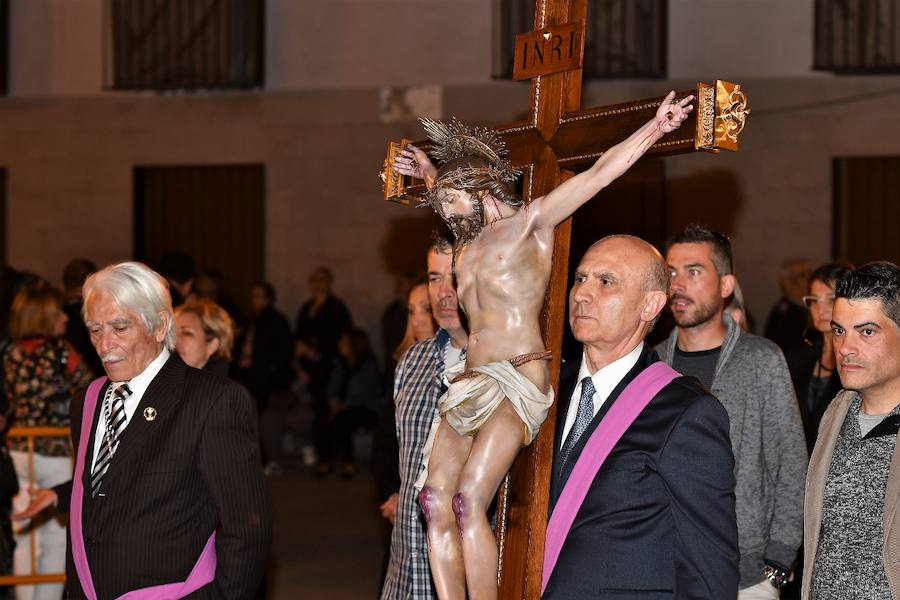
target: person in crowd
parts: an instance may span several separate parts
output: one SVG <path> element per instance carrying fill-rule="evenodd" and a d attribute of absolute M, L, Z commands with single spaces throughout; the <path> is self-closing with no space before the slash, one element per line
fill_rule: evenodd
<path fill-rule="evenodd" d="M 307 387 L 314 400 L 315 416 L 314 422 L 315 452 L 320 459 L 330 454 L 329 430 L 331 417 L 328 395 L 330 374 L 337 354 L 337 347 L 339 338 L 353 326 L 351 316 L 344 303 L 331 293 L 334 280 L 333 272 L 326 267 L 317 267 L 309 277 L 310 298 L 301 306 L 296 320 L 295 337 L 295 355 L 301 370 L 300 376 L 308 381 Z"/>
<path fill-rule="evenodd" d="M 20 491 L 18 479 L 7 445 L 7 439 L 6 435 L 11 421 L 5 414 L 0 417 L 0 575 L 12 575 L 15 544 L 11 517 L 13 500 Z M 0 600 L 11 600 L 15 598 L 15 586 L 0 586 Z"/>
<path fill-rule="evenodd" d="M 811 269 L 809 260 L 802 258 L 794 258 L 783 261 L 779 274 L 779 284 L 782 296 L 771 310 L 765 326 L 765 337 L 773 341 L 785 352 L 803 344 L 803 334 L 807 324 L 807 311 L 802 299 L 807 293 L 807 286 Z"/>
<path fill-rule="evenodd" d="M 738 546 L 734 507 L 734 461 L 728 435 L 728 416 L 720 403 L 693 378 L 679 375 L 659 361 L 658 354 L 643 341 L 666 304 L 668 269 L 656 248 L 633 236 L 616 235 L 602 239 L 589 248 L 578 265 L 569 297 L 569 324 L 576 339 L 583 344 L 582 359 L 566 364 L 562 373 L 553 447 L 550 510 L 544 561 L 544 599 L 604 597 L 603 589 L 616 598 L 666 597 L 717 600 L 733 598 L 738 584 Z M 613 444 L 607 456 L 593 449 L 598 439 Z M 628 411 L 627 423 L 616 429 L 617 417 Z M 581 480 L 590 482 L 581 497 L 577 491 Z"/>
<path fill-rule="evenodd" d="M 379 507 L 382 515 L 390 525 L 386 530 L 386 551 L 381 574 L 382 581 L 386 573 L 390 558 L 390 533 L 396 520 L 397 506 L 401 481 L 399 469 L 399 447 L 396 428 L 396 415 L 393 399 L 388 397 L 382 409 L 381 416 L 373 436 L 373 451 L 372 460 L 376 497 L 383 500 Z M 432 314 L 426 281 L 412 288 L 408 295 L 406 306 L 407 318 L 405 334 L 393 352 L 395 366 L 406 351 L 415 344 L 435 336 L 436 327 Z M 389 374 L 393 379 L 393 371 Z"/>
<path fill-rule="evenodd" d="M 193 282 L 196 272 L 195 262 L 192 256 L 184 252 L 177 251 L 165 253 L 160 262 L 159 269 L 160 274 L 164 276 L 168 282 L 174 308 L 179 306 L 191 295 Z"/>
<path fill-rule="evenodd" d="M 232 320 L 236 329 L 243 326 L 244 320 L 242 312 L 235 302 L 223 293 L 224 275 L 216 269 L 205 269 L 198 272 L 194 278 L 191 287 L 191 294 L 188 299 L 205 299 L 210 300 L 224 309 Z"/>
<path fill-rule="evenodd" d="M 799 409 L 803 421 L 808 451 L 812 452 L 822 416 L 829 403 L 841 388 L 841 382 L 836 365 L 831 324 L 836 283 L 853 268 L 847 263 L 827 263 L 817 268 L 811 273 L 807 293 L 803 300 L 809 311 L 808 333 L 805 337 L 806 343 L 787 352 L 786 358 L 798 400 Z"/>
<path fill-rule="evenodd" d="M 234 324 L 228 313 L 220 306 L 205 298 L 189 300 L 175 309 L 176 327 L 176 351 L 188 366 L 205 370 L 223 377 L 228 377 L 234 336 Z"/>
<path fill-rule="evenodd" d="M 363 330 L 353 328 L 344 333 L 338 342 L 338 352 L 332 372 L 328 394 L 331 417 L 330 426 L 331 452 L 320 460 L 317 470 L 319 476 L 325 476 L 331 469 L 330 460 L 341 462 L 341 474 L 346 478 L 352 477 L 356 471 L 353 441 L 353 435 L 358 428 L 374 429 L 382 406 L 383 390 L 383 379 L 376 359 L 371 349 L 368 337 Z"/>
<path fill-rule="evenodd" d="M 41 280 L 38 276 L 30 272 L 20 271 L 8 266 L 3 269 L 3 275 L 2 288 L 0 288 L 0 296 L 2 296 L 2 306 L 0 306 L 0 342 L 0 351 L 9 341 L 9 328 L 8 319 L 13 300 L 18 292 L 25 287 Z"/>
<path fill-rule="evenodd" d="M 34 490 L 30 506 L 19 516 L 29 517 L 53 505 L 70 514 L 69 555 L 66 584 L 69 599 L 130 597 L 153 598 L 187 596 L 242 599 L 254 597 L 262 578 L 271 543 L 272 510 L 260 464 L 253 403 L 243 386 L 187 365 L 174 350 L 175 320 L 166 280 L 143 264 L 127 261 L 104 268 L 84 282 L 85 321 L 107 376 L 92 383 L 82 402 L 73 402 L 71 423 L 76 455 L 74 479 L 53 488 Z"/>
<path fill-rule="evenodd" d="M 394 401 L 390 397 L 384 405 L 376 432 L 373 448 L 373 470 L 378 495 L 386 500 L 380 507 L 383 516 L 393 524 L 396 517 L 396 508 L 400 483 L 399 464 L 399 449 L 396 431 L 396 421 Z M 407 323 L 404 335 L 392 353 L 395 365 L 412 345 L 435 336 L 436 326 L 432 313 L 427 282 L 416 284 L 408 294 L 407 305 Z M 390 373 L 392 381 L 394 372 Z"/>
<path fill-rule="evenodd" d="M 741 555 L 739 600 L 779 597 L 781 588 L 788 579 L 802 539 L 804 477 L 807 459 L 802 423 L 786 362 L 780 349 L 769 340 L 744 332 L 724 311 L 726 300 L 733 292 L 735 279 L 730 241 L 726 236 L 692 224 L 676 235 L 669 245 L 666 256 L 671 278 L 669 298 L 676 325 L 668 340 L 655 347 L 660 356 L 678 372 L 696 377 L 724 406 L 729 415 L 731 442 L 735 457 L 736 509 Z"/>
<path fill-rule="evenodd" d="M 432 337 L 435 333 L 436 325 L 432 312 L 428 292 L 427 279 L 415 285 L 409 292 L 406 307 L 407 320 L 404 335 L 392 352 L 393 359 L 398 362 L 402 355 L 416 343 Z"/>
<path fill-rule="evenodd" d="M 443 374 L 464 360 L 468 333 L 464 327 L 454 283 L 452 250 L 453 244 L 448 231 L 435 236 L 427 255 L 428 296 L 433 318 L 439 328 L 437 334 L 410 347 L 399 360 L 394 376 L 393 390 L 399 447 L 399 463 L 400 483 L 396 501 L 381 508 L 387 518 L 394 512 L 394 518 L 389 565 L 381 593 L 382 600 L 430 599 L 436 597 L 429 564 L 426 533 L 414 486 L 422 471 L 423 449 L 438 409 L 438 399 L 446 389 Z"/>
<path fill-rule="evenodd" d="M 314 467 L 318 461 L 313 447 L 312 426 L 314 417 L 313 408 L 313 400 L 303 379 L 298 376 L 289 389 L 278 391 L 271 396 L 268 404 L 260 419 L 260 429 L 263 449 L 267 460 L 264 471 L 267 476 L 281 476 L 284 471 L 285 451 L 283 447 L 283 438 L 286 433 L 292 434 L 299 445 L 304 467 Z"/>
<path fill-rule="evenodd" d="M 265 411 L 271 393 L 285 391 L 290 387 L 292 346 L 289 323 L 284 315 L 275 308 L 276 294 L 274 287 L 266 282 L 258 282 L 251 288 L 251 305 L 254 314 L 239 345 L 240 351 L 237 359 L 236 378 L 248 388 L 255 399 L 260 414 Z"/>
<path fill-rule="evenodd" d="M 382 313 L 381 322 L 382 347 L 384 359 L 384 372 L 392 375 L 399 357 L 395 357 L 396 352 L 408 331 L 408 312 L 407 307 L 409 294 L 416 278 L 411 273 L 399 273 L 394 275 L 394 291 L 395 297 Z"/>
<path fill-rule="evenodd" d="M 9 322 L 11 342 L 2 356 L 6 401 L 11 408 L 15 426 L 69 427 L 70 401 L 83 393 L 92 378 L 92 373 L 83 359 L 65 339 L 67 317 L 63 309 L 63 297 L 57 288 L 40 281 L 24 287 L 13 299 Z M 29 457 L 29 441 L 23 438 L 9 439 L 10 454 L 19 480 L 20 493 L 13 502 L 16 510 L 22 509 L 29 504 L 28 489 L 33 486 L 44 488 L 66 482 L 71 476 L 71 451 L 67 438 L 41 438 L 34 439 L 33 465 Z M 15 562 L 15 573 L 31 573 L 31 530 L 36 533 L 37 573 L 58 573 L 64 571 L 66 551 L 66 528 L 57 513 L 47 513 L 32 521 L 21 523 L 17 528 Z M 18 598 L 59 599 L 63 586 L 59 584 L 43 584 L 36 586 L 19 586 L 17 593 Z"/>
<path fill-rule="evenodd" d="M 68 318 L 65 337 L 74 348 L 84 359 L 94 374 L 102 373 L 102 365 L 91 343 L 81 315 L 83 307 L 82 288 L 84 282 L 88 276 L 97 270 L 95 264 L 85 259 L 75 259 L 67 264 L 63 271 L 62 283 L 64 299 L 63 309 Z"/>
<path fill-rule="evenodd" d="M 745 332 L 752 332 L 752 328 L 749 321 L 749 315 L 741 286 L 735 278 L 734 289 L 730 300 L 725 308 L 725 313 L 729 315 L 734 322 Z"/>
<path fill-rule="evenodd" d="M 837 367 L 844 388 L 829 405 L 822 419 L 806 480 L 804 553 L 803 600 L 859 600 L 900 598 L 900 532 L 897 527 L 897 509 L 900 504 L 900 448 L 896 445 L 900 423 L 900 266 L 887 262 L 865 264 L 837 280 L 831 323 Z"/>

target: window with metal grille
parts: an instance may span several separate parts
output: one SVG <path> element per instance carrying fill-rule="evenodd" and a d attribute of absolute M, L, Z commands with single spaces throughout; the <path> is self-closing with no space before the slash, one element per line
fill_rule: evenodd
<path fill-rule="evenodd" d="M 900 6 L 900 0 L 815 0 L 815 51 L 814 68 L 842 74 L 891 73 L 900 72 Z"/>
<path fill-rule="evenodd" d="M 242 89 L 262 87 L 264 79 L 264 0 L 106 0 L 107 42 L 105 46 L 105 87 L 118 90 L 159 90 Z"/>
<path fill-rule="evenodd" d="M 667 0 L 588 0 L 583 74 L 584 78 L 662 78 L 666 76 L 666 21 Z M 495 33 L 493 75 L 499 78 L 511 78 L 513 69 L 514 38 L 516 34 L 534 30 L 534 0 L 499 0 L 499 7 L 495 14 Z"/>

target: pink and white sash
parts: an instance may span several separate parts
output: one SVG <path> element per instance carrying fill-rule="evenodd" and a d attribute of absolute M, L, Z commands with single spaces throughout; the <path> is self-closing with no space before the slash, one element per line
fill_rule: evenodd
<path fill-rule="evenodd" d="M 91 383 L 86 393 L 83 411 L 80 438 L 76 459 L 70 507 L 70 530 L 72 555 L 78 577 L 83 591 L 88 600 L 97 600 L 96 593 L 86 554 L 82 527 L 84 486 L 83 477 L 93 418 L 101 389 L 108 378 L 102 376 Z M 131 591 L 118 597 L 117 600 L 175 600 L 188 595 L 208 584 L 214 580 L 216 569 L 215 532 L 213 532 L 186 580 L 181 582 L 158 585 Z"/>
<path fill-rule="evenodd" d="M 600 422 L 585 445 L 574 466 L 555 505 L 547 526 L 543 566 L 541 594 L 543 595 L 568 533 L 596 475 L 611 451 L 644 408 L 663 388 L 680 375 L 665 363 L 659 360 L 646 368 L 626 387 Z"/>

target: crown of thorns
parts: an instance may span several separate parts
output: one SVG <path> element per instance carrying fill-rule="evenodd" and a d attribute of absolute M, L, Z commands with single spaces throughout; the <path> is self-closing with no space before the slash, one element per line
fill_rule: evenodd
<path fill-rule="evenodd" d="M 470 192 L 485 188 L 485 181 L 514 182 L 522 172 L 514 168 L 506 156 L 508 151 L 505 143 L 495 131 L 484 127 L 466 126 L 454 117 L 448 123 L 428 118 L 419 118 L 428 138 L 434 144 L 430 153 L 432 157 L 443 163 L 463 157 L 478 157 L 488 163 L 485 167 L 463 166 L 443 174 L 437 179 L 421 205 L 434 204 L 434 194 L 441 188 L 450 187 Z"/>

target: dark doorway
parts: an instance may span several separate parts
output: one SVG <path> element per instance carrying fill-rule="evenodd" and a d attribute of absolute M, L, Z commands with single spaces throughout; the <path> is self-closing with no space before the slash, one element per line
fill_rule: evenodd
<path fill-rule="evenodd" d="M 567 290 L 571 288 L 575 270 L 584 254 L 593 243 L 608 235 L 617 234 L 630 234 L 641 238 L 660 248 L 665 240 L 667 216 L 665 201 L 665 166 L 662 160 L 653 159 L 638 162 L 627 172 L 574 213 L 571 240 Z M 576 361 L 581 360 L 581 346 L 574 338 L 566 324 L 563 345 L 563 358 Z"/>
<path fill-rule="evenodd" d="M 885 157 L 867 157 L 837 158 L 834 162 L 834 189 L 833 253 L 836 258 L 850 261 L 857 266 L 875 260 L 887 260 L 900 264 L 900 233 L 897 226 L 900 221 L 900 156 Z"/>
<path fill-rule="evenodd" d="M 136 167 L 134 175 L 135 219 L 135 258 L 156 267 L 167 253 L 179 252 L 192 256 L 198 270 L 217 270 L 223 277 L 222 295 L 236 304 L 245 315 L 249 313 L 249 291 L 253 284 L 264 278 L 264 167 L 260 165 L 230 165 L 220 166 Z"/>

